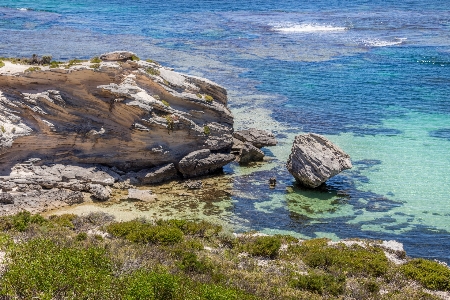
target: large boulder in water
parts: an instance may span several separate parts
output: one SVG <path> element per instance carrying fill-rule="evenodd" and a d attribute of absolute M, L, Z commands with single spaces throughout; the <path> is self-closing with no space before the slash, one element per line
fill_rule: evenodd
<path fill-rule="evenodd" d="M 296 179 L 301 184 L 308 187 L 314 188 L 319 186 L 330 178 L 338 174 L 344 170 L 352 168 L 351 157 L 324 137 L 317 134 L 310 133 L 296 136 L 286 166 L 288 170 Z"/>

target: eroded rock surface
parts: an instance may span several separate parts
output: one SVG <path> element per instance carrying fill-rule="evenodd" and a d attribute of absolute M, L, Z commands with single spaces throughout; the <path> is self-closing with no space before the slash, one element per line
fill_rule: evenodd
<path fill-rule="evenodd" d="M 8 175 L 12 166 L 32 157 L 53 163 L 92 163 L 114 166 L 122 170 L 138 170 L 176 163 L 192 151 L 208 149 L 218 152 L 228 152 L 232 145 L 233 117 L 226 105 L 226 90 L 208 80 L 181 74 L 154 63 L 130 60 L 118 63 L 114 60 L 126 60 L 134 53 L 117 52 L 102 55 L 103 62 L 97 67 L 88 62 L 68 67 L 53 68 L 43 67 L 41 71 L 27 72 L 8 72 L 9 64 L 0 69 L 0 175 Z"/>
<path fill-rule="evenodd" d="M 296 179 L 302 185 L 313 188 L 318 187 L 327 180 L 343 171 L 343 170 L 352 168 L 352 164 L 349 155 L 321 135 L 309 133 L 296 136 L 286 166 L 288 170 Z"/>

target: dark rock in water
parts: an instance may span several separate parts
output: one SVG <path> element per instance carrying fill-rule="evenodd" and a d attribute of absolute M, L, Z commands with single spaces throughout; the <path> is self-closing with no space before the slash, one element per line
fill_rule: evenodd
<path fill-rule="evenodd" d="M 7 193 L 0 193 L 0 203 L 3 204 L 13 204 L 14 202 L 14 200 L 11 194 Z"/>
<path fill-rule="evenodd" d="M 137 173 L 137 179 L 143 184 L 153 184 L 162 182 L 170 180 L 176 178 L 178 174 L 174 164 L 170 163 L 171 164 L 164 165 L 160 167 L 154 167 L 156 168 L 142 170 Z"/>
<path fill-rule="evenodd" d="M 261 150 L 252 145 L 251 143 L 247 142 L 243 143 L 238 155 L 236 159 L 240 164 L 246 164 L 250 162 L 258 161 L 262 161 L 265 155 L 264 154 Z"/>
<path fill-rule="evenodd" d="M 275 177 L 271 177 L 269 180 L 269 185 L 276 185 L 276 181 L 277 182 Z"/>
<path fill-rule="evenodd" d="M 191 190 L 194 189 L 201 189 L 203 186 L 203 182 L 199 180 L 196 181 L 190 180 L 188 181 L 183 185 L 187 188 Z"/>
<path fill-rule="evenodd" d="M 183 177 L 187 178 L 199 176 L 214 172 L 214 171 L 218 170 L 235 159 L 234 155 L 230 154 L 213 153 L 208 149 L 201 150 L 195 151 L 186 156 L 180 161 L 178 165 L 178 169 L 183 175 Z"/>
<path fill-rule="evenodd" d="M 103 54 L 100 57 L 101 60 L 106 61 L 122 61 L 131 60 L 133 56 L 136 56 L 136 54 L 132 52 L 126 51 L 114 51 L 116 52 L 111 52 Z"/>
<path fill-rule="evenodd" d="M 233 137 L 243 142 L 247 142 L 258 148 L 260 148 L 268 146 L 274 146 L 278 143 L 277 142 L 274 135 L 268 131 L 256 129 L 252 128 L 252 129 L 236 131 L 233 133 Z"/>
<path fill-rule="evenodd" d="M 316 188 L 330 178 L 338 174 L 344 170 L 352 168 L 352 164 L 349 155 L 344 152 L 338 147 L 321 135 L 311 133 L 296 136 L 286 167 L 290 173 L 294 176 L 299 183 L 307 187 Z"/>

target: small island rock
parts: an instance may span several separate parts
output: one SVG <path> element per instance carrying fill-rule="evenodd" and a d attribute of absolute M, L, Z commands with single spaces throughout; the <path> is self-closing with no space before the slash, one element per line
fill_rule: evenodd
<path fill-rule="evenodd" d="M 317 134 L 310 133 L 296 136 L 286 166 L 288 170 L 296 179 L 299 183 L 307 187 L 316 188 L 330 178 L 338 174 L 344 170 L 352 168 L 352 164 L 349 155 L 343 151 L 324 137 Z"/>

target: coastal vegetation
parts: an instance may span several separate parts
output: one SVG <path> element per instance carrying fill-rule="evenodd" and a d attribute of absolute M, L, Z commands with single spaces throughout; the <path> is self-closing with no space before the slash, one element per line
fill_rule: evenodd
<path fill-rule="evenodd" d="M 211 131 L 209 127 L 210 126 L 204 125 L 204 134 L 206 135 L 210 135 Z"/>
<path fill-rule="evenodd" d="M 5 66 L 4 62 L 0 60 L 0 68 L 4 66 Z"/>
<path fill-rule="evenodd" d="M 94 64 L 98 64 L 102 62 L 102 60 L 97 56 L 95 57 L 93 57 L 90 61 L 90 63 Z"/>
<path fill-rule="evenodd" d="M 33 72 L 41 70 L 41 68 L 39 67 L 30 67 L 26 69 L 25 72 Z"/>
<path fill-rule="evenodd" d="M 305 241 L 286 235 L 265 236 L 255 233 L 233 235 L 218 225 L 203 221 L 138 219 L 125 222 L 115 222 L 112 216 L 101 213 L 79 216 L 68 214 L 46 218 L 26 212 L 22 212 L 15 215 L 0 217 L 0 242 L 2 273 L 0 280 L 0 294 L 7 297 L 30 299 L 34 297 L 42 299 L 270 299 L 439 299 L 433 292 L 425 289 L 449 291 L 449 268 L 441 264 L 423 259 L 413 259 L 400 266 L 389 261 L 381 248 L 360 241 L 356 244 L 332 243 L 326 239 L 316 239 Z"/>
<path fill-rule="evenodd" d="M 149 66 L 146 70 L 147 73 L 151 75 L 156 76 L 160 75 L 160 71 L 154 68 L 150 67 Z"/>

